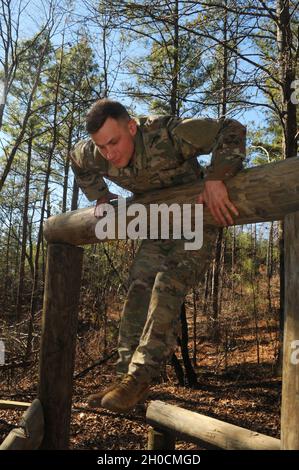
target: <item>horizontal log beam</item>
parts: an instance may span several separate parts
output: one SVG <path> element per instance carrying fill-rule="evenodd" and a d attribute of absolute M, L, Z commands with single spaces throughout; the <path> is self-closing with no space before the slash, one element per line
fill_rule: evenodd
<path fill-rule="evenodd" d="M 285 160 L 243 170 L 226 183 L 231 200 L 239 210 L 240 216 L 235 218 L 235 225 L 269 221 L 282 219 L 285 215 L 299 210 L 299 156 Z M 81 245 L 100 242 L 95 233 L 95 227 L 98 219 L 94 217 L 94 208 L 90 207 L 50 217 L 46 222 L 44 228 L 44 236 L 48 242 L 63 243 L 74 245 Z M 135 203 L 144 204 L 147 208 L 150 203 L 177 203 L 181 204 L 194 203 L 203 186 L 203 181 L 196 184 L 190 184 L 157 190 L 133 197 L 128 200 L 128 205 Z M 204 225 L 217 225 L 208 210 L 204 208 Z"/>
<path fill-rule="evenodd" d="M 147 423 L 155 428 L 185 437 L 200 445 L 207 444 L 211 446 L 227 450 L 280 450 L 280 440 L 212 418 L 172 405 L 159 401 L 151 401 L 147 409 L 146 418 Z"/>
<path fill-rule="evenodd" d="M 26 410 L 31 404 L 32 403 L 26 402 L 22 402 L 7 400 L 0 400 L 0 409 L 7 409 L 22 410 Z"/>

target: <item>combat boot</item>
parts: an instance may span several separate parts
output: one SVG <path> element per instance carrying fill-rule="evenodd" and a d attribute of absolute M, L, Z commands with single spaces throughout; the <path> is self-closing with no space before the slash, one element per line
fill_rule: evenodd
<path fill-rule="evenodd" d="M 110 391 L 104 395 L 101 402 L 101 406 L 112 411 L 117 412 L 122 412 L 124 413 L 130 411 L 139 403 L 143 403 L 147 396 L 149 391 L 150 385 L 148 382 L 144 382 L 139 381 L 131 375 L 127 374 L 122 380 L 119 384 Z"/>
<path fill-rule="evenodd" d="M 89 396 L 87 399 L 87 403 L 89 407 L 94 408 L 100 408 L 101 406 L 101 401 L 105 394 L 106 394 L 112 390 L 119 384 L 120 380 L 119 378 L 119 380 L 108 386 L 104 388 L 98 392 Z"/>

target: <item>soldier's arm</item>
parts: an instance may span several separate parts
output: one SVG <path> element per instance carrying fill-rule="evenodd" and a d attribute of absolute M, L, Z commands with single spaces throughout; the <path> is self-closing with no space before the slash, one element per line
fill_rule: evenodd
<path fill-rule="evenodd" d="M 176 144 L 180 148 L 182 156 L 186 159 L 193 158 L 199 155 L 212 153 L 211 165 L 207 168 L 206 177 L 207 180 L 220 180 L 224 181 L 233 176 L 243 168 L 243 163 L 246 153 L 246 128 L 236 120 L 227 118 L 218 119 L 202 118 L 197 118 L 193 119 L 185 119 L 170 130 L 172 136 Z"/>
<path fill-rule="evenodd" d="M 91 201 L 98 200 L 107 198 L 110 195 L 109 190 L 103 178 L 98 172 L 96 166 L 93 170 L 93 164 L 95 156 L 95 146 L 91 139 L 78 142 L 70 153 L 69 158 L 70 156 L 71 166 L 73 171 L 78 185 L 90 202 Z"/>

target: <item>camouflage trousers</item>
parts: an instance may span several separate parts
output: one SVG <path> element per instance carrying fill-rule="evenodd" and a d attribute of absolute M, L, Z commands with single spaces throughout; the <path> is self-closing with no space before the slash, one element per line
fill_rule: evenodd
<path fill-rule="evenodd" d="M 211 259 L 217 234 L 215 227 L 209 227 L 204 229 L 203 238 L 203 247 L 199 250 L 184 250 L 184 240 L 143 240 L 140 246 L 130 270 L 129 285 L 129 291 L 122 312 L 118 343 L 118 350 L 119 358 L 116 364 L 116 370 L 118 375 L 129 373 L 139 380 L 151 382 L 159 376 L 161 364 L 170 358 L 177 345 L 177 337 L 180 331 L 180 315 L 181 307 L 188 290 L 202 279 Z"/>

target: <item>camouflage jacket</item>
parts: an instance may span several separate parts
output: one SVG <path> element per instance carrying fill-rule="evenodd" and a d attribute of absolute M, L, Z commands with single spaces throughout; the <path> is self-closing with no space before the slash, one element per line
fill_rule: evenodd
<path fill-rule="evenodd" d="M 90 201 L 98 199 L 106 195 L 109 191 L 103 177 L 136 194 L 155 189 L 188 183 L 203 178 L 224 181 L 237 173 L 242 167 L 242 163 L 245 157 L 245 144 L 246 128 L 236 120 L 224 118 L 219 120 L 206 118 L 182 119 L 169 116 L 153 116 L 137 119 L 138 129 L 135 138 L 135 148 L 133 156 L 127 167 L 118 169 L 105 159 L 91 139 L 78 142 L 70 154 L 72 168 L 78 185 Z M 199 164 L 195 157 L 212 152 L 211 165 L 205 170 Z"/>

